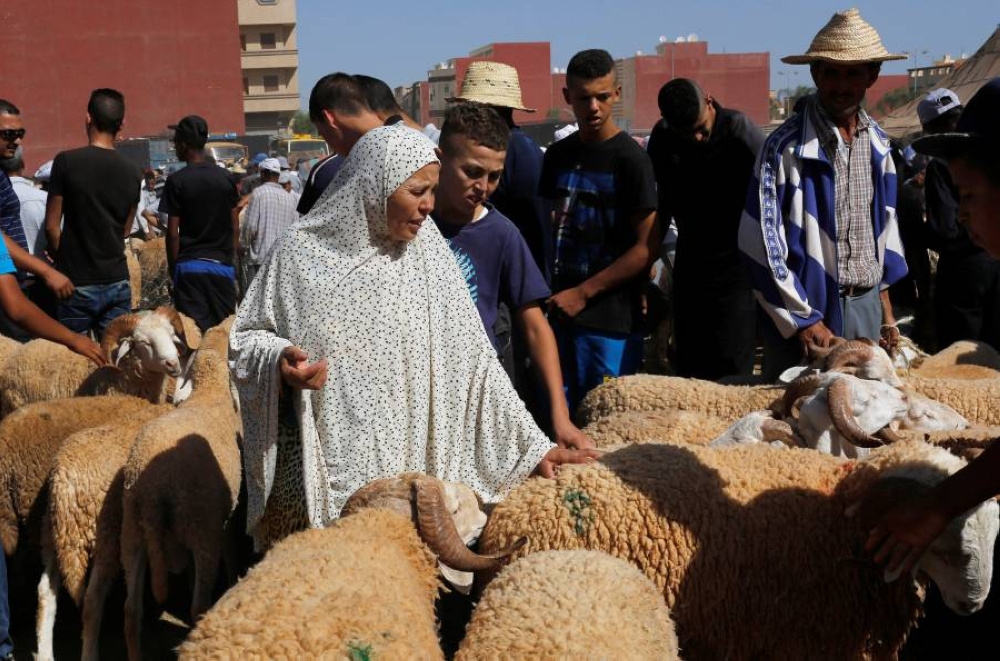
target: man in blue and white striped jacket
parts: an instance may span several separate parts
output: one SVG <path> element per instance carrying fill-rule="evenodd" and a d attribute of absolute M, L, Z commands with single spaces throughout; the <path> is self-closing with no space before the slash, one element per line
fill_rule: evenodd
<path fill-rule="evenodd" d="M 895 324 L 885 289 L 907 273 L 896 215 L 896 175 L 887 136 L 860 106 L 865 93 L 877 79 L 882 61 L 900 58 L 886 52 L 876 32 L 853 10 L 836 14 L 818 34 L 805 55 L 782 58 L 789 64 L 808 64 L 818 91 L 813 99 L 769 136 L 758 160 L 748 192 L 747 206 L 740 224 L 739 245 L 759 303 L 773 323 L 763 322 L 764 376 L 773 380 L 786 368 L 798 363 L 809 345 L 827 346 L 833 336 L 879 338 L 881 324 Z"/>

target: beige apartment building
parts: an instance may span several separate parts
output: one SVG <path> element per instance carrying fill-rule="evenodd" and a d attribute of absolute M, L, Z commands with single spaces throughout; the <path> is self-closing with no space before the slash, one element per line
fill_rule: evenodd
<path fill-rule="evenodd" d="M 287 130 L 290 121 L 300 106 L 298 75 L 296 0 L 238 0 L 238 7 L 246 134 L 269 135 Z"/>

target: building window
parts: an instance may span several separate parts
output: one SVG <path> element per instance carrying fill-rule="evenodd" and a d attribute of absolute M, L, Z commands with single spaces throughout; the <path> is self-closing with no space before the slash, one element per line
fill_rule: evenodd
<path fill-rule="evenodd" d="M 243 85 L 244 95 L 248 95 L 250 94 L 249 87 L 249 78 L 247 77 L 243 77 Z"/>
<path fill-rule="evenodd" d="M 279 79 L 277 75 L 263 75 L 263 86 L 265 92 L 275 92 L 279 91 Z"/>
<path fill-rule="evenodd" d="M 246 35 L 244 34 L 240 34 L 240 41 L 241 51 L 246 51 Z"/>
<path fill-rule="evenodd" d="M 278 0 L 257 0 L 257 3 L 261 5 L 276 5 L 278 2 Z"/>
<path fill-rule="evenodd" d="M 260 33 L 260 45 L 261 49 L 276 49 L 276 41 L 274 33 Z"/>

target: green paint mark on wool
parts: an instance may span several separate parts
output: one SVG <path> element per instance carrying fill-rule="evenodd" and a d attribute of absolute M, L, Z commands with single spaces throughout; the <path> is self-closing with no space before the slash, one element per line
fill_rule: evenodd
<path fill-rule="evenodd" d="M 574 520 L 574 529 L 577 535 L 581 536 L 586 533 L 594 519 L 594 515 L 590 508 L 592 503 L 591 499 L 585 492 L 575 489 L 569 489 L 563 493 L 563 500 Z"/>
<path fill-rule="evenodd" d="M 347 648 L 349 657 L 351 661 L 372 661 L 373 657 L 373 650 L 371 645 L 364 645 L 359 642 L 350 642 Z"/>

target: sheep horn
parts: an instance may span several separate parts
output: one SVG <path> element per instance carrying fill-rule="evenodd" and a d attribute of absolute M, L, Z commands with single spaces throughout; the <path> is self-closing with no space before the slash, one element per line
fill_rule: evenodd
<path fill-rule="evenodd" d="M 905 439 L 897 433 L 898 432 L 887 426 L 875 432 L 874 436 L 880 440 L 885 444 L 890 444 L 900 442 Z"/>
<path fill-rule="evenodd" d="M 168 306 L 161 306 L 155 309 L 154 313 L 159 315 L 168 319 L 175 333 L 189 350 L 193 350 L 186 337 L 183 322 L 178 312 L 175 308 Z"/>
<path fill-rule="evenodd" d="M 782 442 L 790 447 L 799 447 L 801 446 L 790 424 L 782 420 L 764 419 L 761 423 L 762 441 L 766 443 L 777 440 Z"/>
<path fill-rule="evenodd" d="M 847 341 L 843 338 L 834 336 L 830 341 L 828 347 L 823 347 L 810 341 L 807 347 L 807 352 L 809 360 L 823 359 L 827 358 L 832 351 L 838 346 Z"/>
<path fill-rule="evenodd" d="M 789 384 L 781 400 L 781 409 L 779 414 L 782 418 L 790 415 L 795 404 L 799 398 L 813 394 L 820 384 L 822 377 L 820 374 L 808 374 L 799 377 Z"/>
<path fill-rule="evenodd" d="M 838 346 L 827 358 L 827 371 L 835 371 L 844 367 L 855 367 L 874 358 L 875 347 L 867 343 L 854 340 Z"/>
<path fill-rule="evenodd" d="M 523 537 L 511 547 L 497 554 L 481 555 L 470 550 L 460 537 L 444 501 L 443 491 L 440 482 L 432 478 L 414 480 L 413 486 L 416 509 L 417 526 L 421 537 L 442 563 L 460 571 L 474 571 L 494 569 L 500 565 L 502 559 L 510 555 L 523 546 L 526 541 Z"/>
<path fill-rule="evenodd" d="M 880 439 L 867 433 L 859 425 L 852 412 L 850 385 L 846 378 L 837 378 L 828 387 L 828 402 L 831 419 L 836 430 L 849 442 L 857 447 L 870 448 L 880 447 L 884 444 Z"/>
<path fill-rule="evenodd" d="M 105 329 L 101 343 L 101 347 L 106 359 L 112 363 L 112 353 L 119 344 L 121 337 L 132 333 L 140 322 L 140 318 L 137 314 L 128 313 L 117 317 L 111 321 Z"/>

